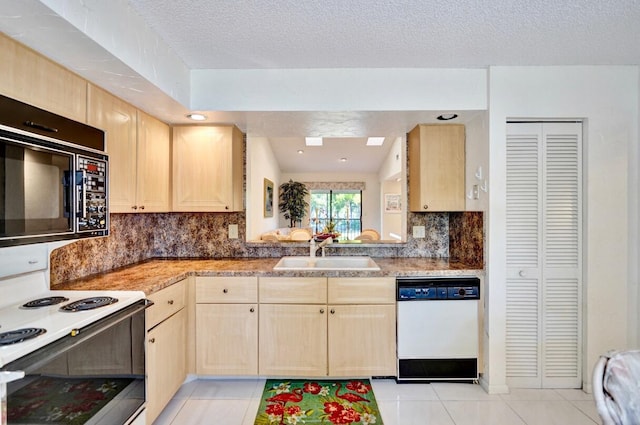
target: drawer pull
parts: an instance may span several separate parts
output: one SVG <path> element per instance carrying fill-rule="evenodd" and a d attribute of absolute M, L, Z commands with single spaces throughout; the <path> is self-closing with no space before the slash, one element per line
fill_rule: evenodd
<path fill-rule="evenodd" d="M 228 289 L 224 288 L 226 289 L 223 289 L 223 293 L 226 293 L 224 294 L 228 293 Z"/>
<path fill-rule="evenodd" d="M 325 310 L 322 308 L 321 310 L 320 308 L 320 313 L 323 314 L 324 314 Z"/>
<path fill-rule="evenodd" d="M 331 309 L 330 312 L 331 314 L 335 314 L 335 309 Z"/>
<path fill-rule="evenodd" d="M 168 304 L 171 305 L 175 304 L 174 303 L 174 300 L 168 300 Z"/>
<path fill-rule="evenodd" d="M 149 340 L 150 343 L 155 343 L 155 338 L 152 338 L 150 339 Z"/>
<path fill-rule="evenodd" d="M 251 307 L 253 308 L 250 308 L 250 312 L 253 313 L 255 312 L 255 308 Z"/>

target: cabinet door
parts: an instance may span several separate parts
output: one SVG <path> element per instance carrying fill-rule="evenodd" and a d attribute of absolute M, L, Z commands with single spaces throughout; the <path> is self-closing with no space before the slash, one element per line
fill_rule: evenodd
<path fill-rule="evenodd" d="M 438 211 L 465 211 L 465 127 L 461 125 L 419 125 L 409 133 L 409 198 L 410 210 L 415 212 Z"/>
<path fill-rule="evenodd" d="M 390 376 L 395 375 L 396 348 L 395 325 L 395 305 L 338 305 L 329 307 L 328 330 L 329 376 Z"/>
<path fill-rule="evenodd" d="M 261 304 L 260 312 L 259 374 L 264 375 L 310 376 L 327 376 L 327 322 L 326 305 L 301 305 Z"/>
<path fill-rule="evenodd" d="M 168 125 L 141 111 L 138 111 L 137 130 L 137 159 L 136 204 L 138 212 L 165 212 L 170 211 L 169 189 L 170 163 L 170 129 Z"/>
<path fill-rule="evenodd" d="M 0 92 L 4 95 L 80 122 L 85 123 L 87 118 L 86 114 L 87 108 L 86 98 L 87 92 L 87 84 L 85 80 L 41 55 L 0 33 L 0 49 L 2 56 L 0 63 Z"/>
<path fill-rule="evenodd" d="M 151 424 L 157 417 L 185 380 L 186 374 L 186 313 L 184 308 L 148 332 L 147 337 L 147 401 L 146 414 L 147 424 Z"/>
<path fill-rule="evenodd" d="M 109 192 L 110 212 L 114 213 L 123 212 L 133 212 L 136 205 L 136 163 L 137 159 L 136 148 L 136 109 L 132 106 L 103 90 L 93 85 L 89 85 L 88 108 L 88 124 L 101 129 L 105 131 L 106 145 L 109 158 Z"/>
<path fill-rule="evenodd" d="M 204 375 L 256 375 L 258 371 L 258 317 L 257 304 L 196 304 L 196 373 Z"/>
<path fill-rule="evenodd" d="M 226 126 L 177 126 L 173 130 L 173 211 L 236 211 L 242 209 L 242 137 L 236 127 Z"/>

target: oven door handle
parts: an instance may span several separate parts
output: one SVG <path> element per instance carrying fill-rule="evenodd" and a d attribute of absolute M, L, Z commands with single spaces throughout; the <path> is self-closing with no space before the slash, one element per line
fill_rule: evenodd
<path fill-rule="evenodd" d="M 26 372 L 22 371 L 0 371 L 0 385 L 15 381 L 24 378 Z"/>

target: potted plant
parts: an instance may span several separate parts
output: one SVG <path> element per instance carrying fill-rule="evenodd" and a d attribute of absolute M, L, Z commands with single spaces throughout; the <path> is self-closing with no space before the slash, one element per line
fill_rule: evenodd
<path fill-rule="evenodd" d="M 279 211 L 284 213 L 284 218 L 290 220 L 290 227 L 295 227 L 297 223 L 301 222 L 305 215 L 309 205 L 305 198 L 308 194 L 308 190 L 304 184 L 299 182 L 295 182 L 290 179 L 289 181 L 281 184 L 279 188 Z"/>

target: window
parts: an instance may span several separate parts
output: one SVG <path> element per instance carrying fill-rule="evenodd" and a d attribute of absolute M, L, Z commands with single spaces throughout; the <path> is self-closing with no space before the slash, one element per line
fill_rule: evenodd
<path fill-rule="evenodd" d="M 332 221 L 335 226 L 334 232 L 340 234 L 339 239 L 345 240 L 349 240 L 353 239 L 361 233 L 362 225 L 362 190 L 325 190 L 319 189 L 310 191 L 311 200 L 310 205 L 310 210 L 311 224 L 315 233 L 322 233 L 326 226 Z"/>

